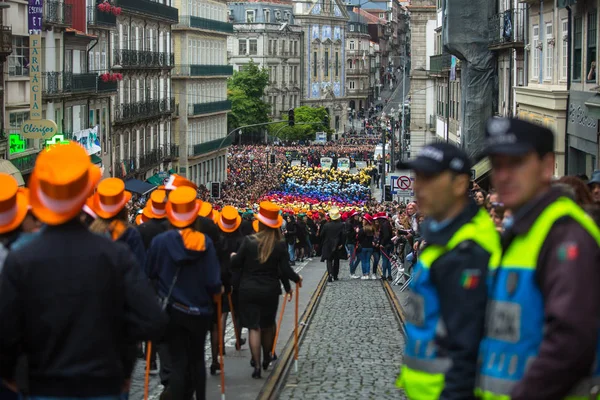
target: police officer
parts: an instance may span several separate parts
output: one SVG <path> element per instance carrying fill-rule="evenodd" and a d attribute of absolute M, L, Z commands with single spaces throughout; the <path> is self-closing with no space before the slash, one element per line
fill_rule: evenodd
<path fill-rule="evenodd" d="M 415 171 L 414 189 L 419 206 L 427 218 L 423 223 L 421 231 L 426 244 L 420 255 L 414 270 L 406 313 L 407 341 L 402 369 L 397 384 L 404 389 L 409 399 L 416 400 L 457 399 L 466 400 L 474 398 L 474 391 L 478 349 L 483 332 L 487 299 L 487 286 L 488 268 L 497 264 L 500 254 L 500 239 L 489 216 L 469 198 L 470 174 L 470 160 L 462 150 L 448 143 L 435 143 L 425 147 L 414 161 L 397 164 L 400 169 L 411 169 Z"/>
<path fill-rule="evenodd" d="M 490 293 L 490 305 L 484 340 L 481 346 L 481 358 L 477 394 L 484 399 L 501 399 L 523 400 L 577 398 L 588 398 L 593 388 L 592 376 L 598 376 L 598 364 L 593 362 L 597 357 L 598 317 L 600 313 L 600 268 L 600 232 L 595 224 L 578 205 L 551 187 L 555 167 L 554 136 L 549 129 L 517 119 L 491 118 L 486 127 L 486 153 L 490 158 L 492 169 L 492 181 L 500 200 L 515 215 L 512 224 L 507 227 L 502 239 L 502 255 Z"/>

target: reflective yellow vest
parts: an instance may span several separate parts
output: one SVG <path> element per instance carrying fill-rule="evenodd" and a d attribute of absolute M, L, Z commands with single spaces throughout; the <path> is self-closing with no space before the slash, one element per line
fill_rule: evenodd
<path fill-rule="evenodd" d="M 437 291 L 430 279 L 430 270 L 433 264 L 441 257 L 465 241 L 473 241 L 490 254 L 489 266 L 491 270 L 495 269 L 499 262 L 501 251 L 500 238 L 492 221 L 486 211 L 481 209 L 470 221 L 457 230 L 445 246 L 437 245 L 429 245 L 423 250 L 415 267 L 407 303 L 405 309 L 407 341 L 403 364 L 400 375 L 397 381 L 397 386 L 403 388 L 409 399 L 414 400 L 437 400 L 444 388 L 444 375 L 451 365 L 451 359 L 439 356 L 435 342 L 437 336 L 446 336 L 445 327 L 440 317 L 440 306 Z"/>
<path fill-rule="evenodd" d="M 579 223 L 600 244 L 600 231 L 592 219 L 572 200 L 561 197 L 551 204 L 540 214 L 527 233 L 515 237 L 502 256 L 489 297 L 489 304 L 485 335 L 480 348 L 480 367 L 476 392 L 477 396 L 486 400 L 509 400 L 512 389 L 522 378 L 531 362 L 536 357 L 543 338 L 544 322 L 544 299 L 536 281 L 535 273 L 539 255 L 548 234 L 555 222 L 564 217 L 570 217 Z M 591 378 L 581 381 L 566 399 L 589 399 L 592 386 L 600 375 L 600 365 L 596 365 Z M 600 359 L 600 354 L 597 347 L 596 358 Z"/>

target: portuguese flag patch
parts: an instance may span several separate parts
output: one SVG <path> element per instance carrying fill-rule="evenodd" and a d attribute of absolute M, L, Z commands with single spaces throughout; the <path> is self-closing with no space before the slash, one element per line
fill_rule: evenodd
<path fill-rule="evenodd" d="M 477 269 L 465 269 L 462 274 L 461 279 L 461 284 L 464 289 L 474 289 L 478 287 L 480 283 L 481 271 Z"/>

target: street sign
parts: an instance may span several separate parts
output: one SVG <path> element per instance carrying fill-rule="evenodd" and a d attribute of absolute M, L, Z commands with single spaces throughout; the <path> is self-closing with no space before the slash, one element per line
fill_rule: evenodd
<path fill-rule="evenodd" d="M 401 176 L 390 176 L 390 180 L 392 187 L 392 194 L 399 194 L 405 196 L 413 196 L 412 185 L 414 178 L 406 175 Z"/>

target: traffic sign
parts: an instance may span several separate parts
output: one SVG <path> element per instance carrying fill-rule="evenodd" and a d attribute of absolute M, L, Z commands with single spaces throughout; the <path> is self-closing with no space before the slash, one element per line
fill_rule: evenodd
<path fill-rule="evenodd" d="M 391 184 L 392 194 L 396 194 L 401 193 L 407 195 L 412 192 L 412 183 L 415 179 L 408 176 L 390 176 L 390 180 Z"/>
<path fill-rule="evenodd" d="M 398 184 L 398 188 L 402 190 L 410 190 L 412 185 L 412 181 L 410 177 L 408 176 L 400 176 L 398 180 L 397 179 Z"/>

